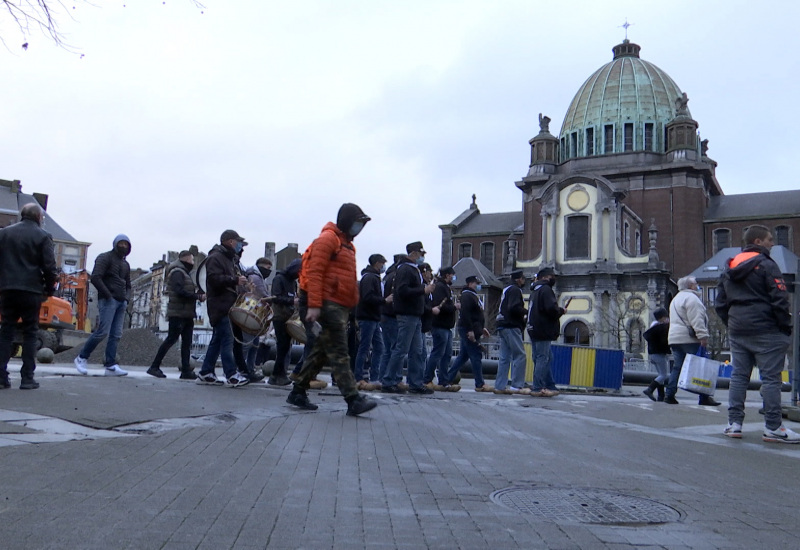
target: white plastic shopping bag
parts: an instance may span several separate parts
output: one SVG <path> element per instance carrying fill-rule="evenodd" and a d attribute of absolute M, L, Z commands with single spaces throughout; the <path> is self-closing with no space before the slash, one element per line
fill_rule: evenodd
<path fill-rule="evenodd" d="M 683 390 L 698 394 L 713 395 L 716 388 L 719 369 L 719 361 L 712 360 L 707 358 L 696 355 L 686 355 L 678 382 L 678 387 Z"/>

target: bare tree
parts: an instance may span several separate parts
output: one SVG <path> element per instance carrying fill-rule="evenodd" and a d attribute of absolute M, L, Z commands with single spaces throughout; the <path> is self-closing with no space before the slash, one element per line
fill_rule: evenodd
<path fill-rule="evenodd" d="M 67 5 L 61 0 L 0 0 L 0 19 L 11 20 L 18 28 L 23 39 L 22 48 L 27 50 L 29 37 L 35 32 L 40 32 L 51 39 L 60 47 L 67 49 L 73 49 L 65 41 L 65 37 L 59 25 L 60 21 L 66 18 L 72 19 L 70 7 L 73 11 L 78 3 L 93 6 L 92 2 L 85 0 L 74 0 Z M 188 0 L 201 10 L 206 8 L 197 0 Z M 0 40 L 7 48 L 6 37 L 0 36 Z"/>

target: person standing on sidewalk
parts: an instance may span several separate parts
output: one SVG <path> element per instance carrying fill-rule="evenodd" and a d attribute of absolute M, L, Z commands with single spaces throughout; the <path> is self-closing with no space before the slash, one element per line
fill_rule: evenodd
<path fill-rule="evenodd" d="M 669 317 L 666 308 L 660 307 L 654 313 L 655 320 L 643 335 L 648 345 L 648 357 L 651 364 L 655 367 L 657 374 L 654 380 L 642 394 L 654 401 L 663 402 L 665 398 L 664 387 L 669 375 L 668 361 L 667 357 L 671 352 L 668 341 L 669 323 Z M 657 391 L 657 398 L 653 396 L 653 391 Z"/>
<path fill-rule="evenodd" d="M 379 380 L 380 363 L 383 352 L 383 337 L 380 327 L 381 308 L 387 301 L 391 302 L 392 297 L 384 298 L 382 292 L 381 275 L 385 270 L 386 258 L 380 254 L 373 254 L 368 258 L 369 265 L 362 270 L 359 285 L 359 302 L 356 308 L 356 315 L 360 336 L 360 340 L 355 360 L 355 368 L 354 375 L 360 390 L 374 390 L 378 387 L 369 382 Z M 364 372 L 364 367 L 371 350 L 370 372 Z"/>
<path fill-rule="evenodd" d="M 193 380 L 197 378 L 190 364 L 190 355 L 197 301 L 204 302 L 205 294 L 198 291 L 190 274 L 194 266 L 194 256 L 190 251 L 186 250 L 179 253 L 178 259 L 167 266 L 165 276 L 167 281 L 168 299 L 167 309 L 168 327 L 168 335 L 159 348 L 147 373 L 152 376 L 159 378 L 167 378 L 160 368 L 161 362 L 168 351 L 177 341 L 180 336 L 181 342 L 181 370 L 180 379 Z"/>
<path fill-rule="evenodd" d="M 482 352 L 479 339 L 484 336 L 488 337 L 489 333 L 485 326 L 484 306 L 478 292 L 482 289 L 477 276 L 468 276 L 465 281 L 467 286 L 461 291 L 460 312 L 458 327 L 460 342 L 459 354 L 449 368 L 445 389 L 449 391 L 461 367 L 469 360 L 472 368 L 476 392 L 489 392 L 493 391 L 484 381 L 482 369 Z"/>
<path fill-rule="evenodd" d="M 273 295 L 271 299 L 273 312 L 272 322 L 276 339 L 276 357 L 272 373 L 268 379 L 268 385 L 285 386 L 291 384 L 291 380 L 287 376 L 286 366 L 288 362 L 291 349 L 291 337 L 286 328 L 286 324 L 293 315 L 298 301 L 297 290 L 297 281 L 301 268 L 302 262 L 299 257 L 290 262 L 286 268 L 277 272 L 273 280 L 272 287 Z"/>
<path fill-rule="evenodd" d="M 701 298 L 701 291 L 695 278 L 688 276 L 678 280 L 678 293 L 673 299 L 670 305 L 668 341 L 672 352 L 674 362 L 665 392 L 665 403 L 674 405 L 679 404 L 675 397 L 679 378 L 686 355 L 692 355 L 697 353 L 701 347 L 706 348 L 709 334 L 706 310 Z M 708 395 L 699 395 L 698 405 L 717 406 L 721 404 Z"/>
<path fill-rule="evenodd" d="M 452 283 L 455 279 L 455 270 L 451 267 L 443 267 L 439 272 L 432 295 L 432 320 L 431 325 L 432 347 L 426 366 L 424 379 L 427 385 L 433 385 L 434 376 L 438 375 L 438 382 L 443 391 L 460 391 L 460 385 L 448 385 L 448 370 L 452 361 L 453 329 L 456 323 L 458 307 L 454 302 L 451 287 Z"/>
<path fill-rule="evenodd" d="M 17 320 L 21 320 L 21 329 L 23 336 L 21 378 L 20 389 L 35 389 L 40 386 L 34 377 L 39 314 L 42 301 L 53 294 L 57 276 L 52 237 L 41 226 L 45 214 L 38 204 L 30 203 L 23 206 L 20 212 L 20 221 L 0 230 L 0 314 L 2 321 L 0 328 L 0 389 L 11 388 L 6 368 L 12 352 L 14 334 L 17 329 Z"/>
<path fill-rule="evenodd" d="M 527 330 L 532 342 L 532 350 L 534 361 L 533 386 L 531 395 L 537 397 L 552 397 L 560 395 L 552 376 L 553 354 L 551 345 L 560 335 L 560 319 L 566 312 L 565 308 L 559 306 L 553 287 L 556 282 L 556 275 L 553 268 L 546 267 L 537 272 L 537 277 L 533 284 L 530 299 Z"/>
<path fill-rule="evenodd" d="M 741 253 L 730 260 L 717 288 L 715 309 L 728 329 L 733 368 L 730 384 L 728 416 L 729 423 L 723 432 L 727 437 L 742 438 L 742 426 L 745 416 L 746 391 L 754 364 L 758 365 L 762 382 L 761 393 L 764 407 L 765 427 L 762 438 L 765 442 L 800 444 L 800 434 L 784 427 L 782 423 L 781 398 L 781 374 L 792 331 L 792 320 L 789 297 L 782 273 L 770 255 L 773 239 L 771 232 L 764 226 L 754 225 L 745 232 L 745 246 Z"/>
<path fill-rule="evenodd" d="M 126 259 L 131 251 L 131 240 L 123 233 L 114 237 L 112 250 L 101 254 L 96 258 L 91 277 L 92 284 L 96 287 L 98 295 L 99 323 L 84 345 L 74 362 L 77 371 L 83 375 L 88 374 L 87 364 L 92 352 L 107 337 L 104 362 L 106 376 L 124 376 L 129 374 L 118 366 L 116 356 L 118 342 L 122 335 L 124 319 L 131 290 L 130 275 L 130 267 Z"/>
<path fill-rule="evenodd" d="M 497 318 L 498 332 L 500 336 L 500 347 L 498 367 L 494 391 L 500 394 L 531 393 L 524 388 L 525 379 L 526 357 L 523 342 L 523 331 L 526 324 L 527 310 L 524 306 L 524 300 L 521 289 L 525 283 L 525 278 L 522 270 L 516 270 L 511 273 L 511 283 L 504 289 Z M 511 376 L 511 386 L 507 387 L 509 380 L 509 369 Z"/>
<path fill-rule="evenodd" d="M 347 404 L 347 415 L 356 416 L 373 409 L 378 403 L 359 393 L 349 364 L 347 330 L 349 311 L 358 304 L 358 291 L 356 269 L 356 250 L 352 242 L 370 219 L 355 203 L 344 203 L 339 210 L 336 223 L 328 222 L 303 255 L 300 277 L 300 288 L 305 294 L 308 309 L 305 319 L 310 323 L 319 322 L 320 333 L 297 378 L 287 400 L 289 404 L 308 410 L 315 410 L 319 407 L 309 401 L 307 394 L 311 382 L 325 365 L 332 365 L 337 385 Z"/>
<path fill-rule="evenodd" d="M 238 296 L 237 288 L 247 284 L 247 278 L 239 273 L 235 264 L 237 253 L 243 250 L 245 239 L 232 229 L 227 229 L 221 234 L 220 242 L 211 249 L 206 260 L 207 308 L 209 321 L 212 327 L 212 338 L 208 345 L 203 363 L 197 380 L 199 384 L 224 385 L 223 381 L 218 380 L 214 372 L 217 359 L 221 356 L 223 370 L 229 387 L 235 388 L 248 384 L 250 380 L 246 375 L 237 371 L 237 364 L 234 354 L 234 334 L 229 315 L 229 311 L 236 301 Z"/>
<path fill-rule="evenodd" d="M 398 385 L 402 380 L 403 361 L 407 356 L 407 380 L 410 394 L 432 394 L 434 390 L 425 386 L 423 380 L 426 357 L 424 341 L 421 330 L 422 326 L 422 318 L 425 308 L 425 296 L 433 291 L 434 285 L 424 283 L 420 267 L 424 262 L 425 251 L 421 242 L 417 241 L 406 245 L 407 255 L 400 260 L 394 280 L 393 304 L 397 322 L 397 339 L 392 350 L 382 381 L 381 391 L 385 393 L 406 393 Z"/>

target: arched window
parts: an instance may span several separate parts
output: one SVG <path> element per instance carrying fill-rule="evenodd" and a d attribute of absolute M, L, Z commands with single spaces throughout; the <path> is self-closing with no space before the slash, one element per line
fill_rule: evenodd
<path fill-rule="evenodd" d="M 623 248 L 626 252 L 630 252 L 630 225 L 626 220 L 623 224 L 623 229 L 622 242 Z"/>
<path fill-rule="evenodd" d="M 643 342 L 644 327 L 639 319 L 633 319 L 628 326 L 627 351 L 633 353 L 641 353 L 644 351 Z"/>
<path fill-rule="evenodd" d="M 458 255 L 458 259 L 460 259 L 472 257 L 472 243 L 463 243 L 459 245 L 458 251 L 459 251 Z"/>
<path fill-rule="evenodd" d="M 730 229 L 724 228 L 722 229 L 715 229 L 713 242 L 714 242 L 714 248 L 713 253 L 716 253 L 723 249 L 731 246 L 731 234 Z"/>
<path fill-rule="evenodd" d="M 641 232 L 637 229 L 635 232 L 635 245 L 634 243 L 635 248 L 633 252 L 635 254 L 641 254 L 642 250 L 642 243 Z"/>
<path fill-rule="evenodd" d="M 494 256 L 495 246 L 493 242 L 485 242 L 481 243 L 480 262 L 491 271 L 494 272 Z"/>
<path fill-rule="evenodd" d="M 791 228 L 785 225 L 775 226 L 774 235 L 774 245 L 781 245 L 787 248 L 791 249 Z"/>
<path fill-rule="evenodd" d="M 578 320 L 573 320 L 566 324 L 563 331 L 563 342 L 567 344 L 585 346 L 589 346 L 591 342 L 591 337 L 589 329 L 586 324 Z"/>

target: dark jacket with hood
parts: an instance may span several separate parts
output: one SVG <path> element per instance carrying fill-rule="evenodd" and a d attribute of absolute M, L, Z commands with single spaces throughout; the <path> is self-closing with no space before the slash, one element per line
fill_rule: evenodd
<path fill-rule="evenodd" d="M 432 324 L 432 328 L 452 329 L 455 325 L 457 317 L 457 310 L 453 301 L 452 287 L 441 278 L 437 278 L 435 282 L 435 287 L 432 296 L 432 307 L 439 307 L 440 310 L 438 315 L 433 315 Z"/>
<path fill-rule="evenodd" d="M 717 288 L 715 308 L 719 316 L 727 326 L 730 334 L 778 333 L 791 334 L 792 326 L 790 303 L 786 285 L 781 272 L 766 248 L 755 245 L 747 245 L 742 252 L 730 260 Z"/>
<path fill-rule="evenodd" d="M 0 290 L 17 290 L 41 294 L 52 295 L 57 276 L 57 268 L 54 256 L 54 246 L 51 236 L 39 226 L 37 222 L 30 219 L 24 219 L 19 222 L 0 230 Z"/>
<path fill-rule="evenodd" d="M 356 309 L 356 320 L 376 321 L 380 321 L 381 312 L 381 308 L 385 303 L 381 287 L 381 276 L 380 272 L 371 266 L 368 266 L 361 271 L 362 278 L 359 283 L 359 302 Z"/>
<path fill-rule="evenodd" d="M 210 323 L 213 327 L 224 317 L 228 315 L 230 309 L 234 304 L 238 296 L 237 292 L 238 278 L 234 264 L 236 256 L 235 251 L 221 244 L 217 244 L 210 251 L 205 261 L 207 294 L 207 309 Z"/>
<path fill-rule="evenodd" d="M 648 354 L 666 355 L 671 353 L 671 349 L 668 342 L 669 323 L 654 322 L 648 330 L 644 332 L 643 337 L 648 345 Z"/>
<path fill-rule="evenodd" d="M 273 321 L 287 321 L 294 313 L 295 309 L 294 305 L 297 294 L 297 281 L 302 265 L 301 259 L 295 259 L 283 270 L 277 271 L 272 284 L 273 300 L 272 298 L 273 310 Z"/>
<path fill-rule="evenodd" d="M 170 264 L 166 269 L 166 275 L 168 294 L 169 298 L 167 308 L 167 318 L 173 317 L 187 319 L 194 319 L 196 315 L 196 302 L 200 296 L 190 275 L 190 271 L 179 258 Z"/>
<path fill-rule="evenodd" d="M 560 332 L 560 317 L 565 313 L 558 305 L 552 286 L 552 281 L 544 280 L 538 280 L 534 282 L 530 299 L 528 319 L 528 332 L 532 340 L 545 341 L 553 341 L 559 338 Z"/>
<path fill-rule="evenodd" d="M 125 258 L 130 253 L 130 240 L 125 234 L 119 234 L 113 241 L 113 247 L 111 251 L 102 253 L 96 258 L 90 281 L 96 288 L 100 299 L 113 299 L 119 301 L 129 300 L 131 286 L 130 279 L 130 266 Z M 122 254 L 117 250 L 117 244 L 123 240 L 129 244 L 128 253 Z"/>
<path fill-rule="evenodd" d="M 461 296 L 461 305 L 459 321 L 458 323 L 460 327 L 473 332 L 476 342 L 481 338 L 485 324 L 484 309 L 478 294 L 466 286 L 462 291 Z"/>
<path fill-rule="evenodd" d="M 394 281 L 393 302 L 395 314 L 422 317 L 425 307 L 425 303 L 424 284 L 421 273 L 418 267 L 408 256 L 404 256 L 399 262 Z"/>
<path fill-rule="evenodd" d="M 525 330 L 527 311 L 524 305 L 524 300 L 521 289 L 516 283 L 512 283 L 503 290 L 497 321 L 498 327 L 507 328 L 517 328 L 521 330 Z"/>
<path fill-rule="evenodd" d="M 384 300 L 393 293 L 394 285 L 398 264 L 394 263 L 386 271 L 384 278 L 384 283 L 383 292 L 384 302 L 381 308 L 381 317 L 394 318 L 396 317 L 393 303 L 388 303 Z"/>

